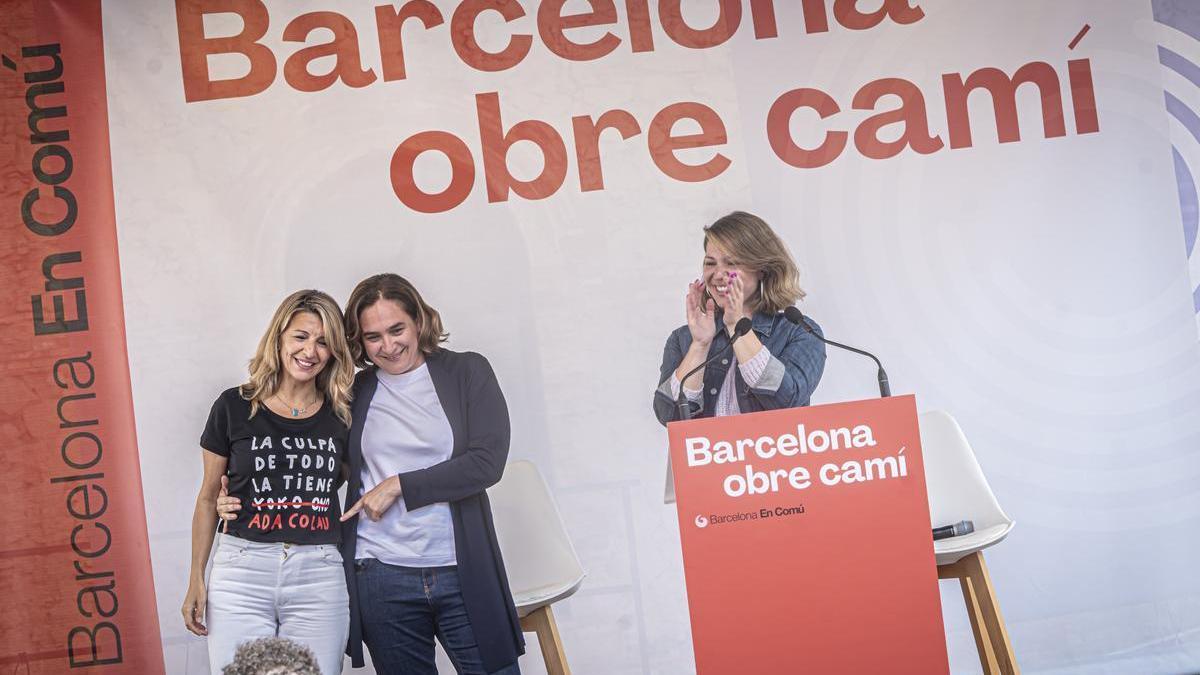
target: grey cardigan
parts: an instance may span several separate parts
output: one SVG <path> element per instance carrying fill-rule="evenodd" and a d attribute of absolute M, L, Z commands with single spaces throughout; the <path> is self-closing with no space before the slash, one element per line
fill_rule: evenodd
<path fill-rule="evenodd" d="M 448 460 L 420 470 L 398 474 L 406 509 L 413 510 L 437 502 L 449 502 L 454 526 L 455 550 L 462 594 L 484 667 L 489 673 L 515 662 L 524 651 L 524 642 L 497 540 L 486 489 L 501 479 L 509 450 L 510 426 L 506 403 L 490 363 L 478 353 L 439 349 L 426 359 L 434 387 L 453 432 L 453 450 Z M 353 416 L 348 453 L 349 480 L 346 502 L 353 503 L 362 495 L 361 473 L 363 465 L 361 442 L 364 424 L 378 381 L 374 366 L 358 373 L 354 386 Z M 362 626 L 354 568 L 358 515 L 342 525 L 342 549 L 350 601 L 350 634 L 346 651 L 355 667 L 363 667 Z"/>

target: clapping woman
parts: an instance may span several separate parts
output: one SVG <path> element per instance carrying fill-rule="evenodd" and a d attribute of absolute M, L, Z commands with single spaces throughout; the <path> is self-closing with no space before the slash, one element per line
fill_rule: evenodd
<path fill-rule="evenodd" d="M 652 408 L 662 425 L 679 418 L 677 403 L 681 389 L 695 417 L 711 417 L 807 405 L 822 375 L 825 361 L 825 345 L 814 335 L 788 321 L 780 312 L 804 297 L 796 265 L 783 241 L 761 218 L 745 212 L 733 212 L 704 229 L 704 252 L 701 277 L 689 284 L 685 299 L 686 324 L 675 330 L 666 341 Z M 749 318 L 753 330 L 734 341 L 731 353 L 682 380 L 703 363 L 727 349 L 738 321 Z"/>

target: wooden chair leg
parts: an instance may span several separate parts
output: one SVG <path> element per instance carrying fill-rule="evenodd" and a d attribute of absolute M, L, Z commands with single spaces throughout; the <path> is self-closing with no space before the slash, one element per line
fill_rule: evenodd
<path fill-rule="evenodd" d="M 1000 614 L 997 600 L 981 552 L 976 552 L 952 564 L 938 567 L 938 579 L 959 579 L 983 671 L 987 675 L 1019 675 L 1019 671 L 1003 619 Z"/>
<path fill-rule="evenodd" d="M 959 580 L 981 664 L 982 672 L 988 675 L 1002 675 L 989 632 L 979 603 L 977 594 L 969 577 L 963 576 Z"/>
<path fill-rule="evenodd" d="M 522 630 L 526 632 L 534 632 L 537 636 L 548 675 L 570 675 L 570 671 L 551 607 L 547 605 L 537 609 L 521 619 Z"/>
<path fill-rule="evenodd" d="M 982 669 L 983 675 L 1002 675 L 976 593 L 964 563 L 961 560 L 955 563 L 938 567 L 938 579 L 955 579 L 959 581 Z"/>
<path fill-rule="evenodd" d="M 998 660 L 1001 672 L 1005 675 L 1020 675 L 1011 643 L 986 566 L 981 552 L 977 552 L 963 559 L 977 597 L 985 624 Z"/>

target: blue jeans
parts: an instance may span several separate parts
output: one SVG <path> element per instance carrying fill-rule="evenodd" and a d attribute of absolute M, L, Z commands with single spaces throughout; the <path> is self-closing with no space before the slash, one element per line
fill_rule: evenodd
<path fill-rule="evenodd" d="M 412 568 L 386 564 L 371 557 L 355 561 L 355 574 L 363 624 L 363 637 L 375 668 L 380 675 L 436 675 L 434 636 L 440 641 L 460 675 L 520 675 L 517 662 L 490 673 L 484 670 L 474 634 L 465 608 L 456 567 Z"/>

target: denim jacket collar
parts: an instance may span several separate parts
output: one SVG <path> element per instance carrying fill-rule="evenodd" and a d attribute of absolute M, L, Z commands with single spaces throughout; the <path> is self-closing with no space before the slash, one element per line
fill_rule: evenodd
<path fill-rule="evenodd" d="M 765 338 L 770 336 L 775 325 L 776 315 L 763 312 L 757 312 L 753 315 L 752 322 L 753 331 L 760 334 Z"/>

